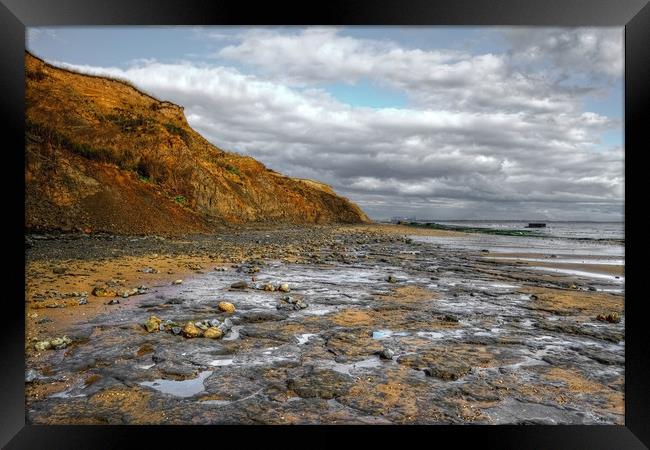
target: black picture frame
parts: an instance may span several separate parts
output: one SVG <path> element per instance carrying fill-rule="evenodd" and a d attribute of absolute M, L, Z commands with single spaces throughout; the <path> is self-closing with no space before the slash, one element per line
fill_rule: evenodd
<path fill-rule="evenodd" d="M 640 255 L 642 242 L 632 230 L 634 219 L 643 220 L 632 210 L 629 197 L 640 179 L 631 174 L 638 167 L 645 149 L 643 137 L 650 95 L 650 9 L 647 0 L 481 0 L 432 1 L 428 0 L 338 0 L 296 3 L 260 2 L 254 5 L 242 1 L 226 0 L 149 1 L 145 0 L 0 0 L 0 103 L 4 170 L 2 178 L 7 226 L 4 233 L 4 241 L 13 245 L 4 275 L 7 284 L 2 308 L 3 322 L 0 418 L 0 445 L 6 448 L 38 448 L 59 449 L 132 447 L 141 439 L 147 440 L 146 448 L 163 445 L 168 448 L 173 440 L 192 432 L 190 444 L 197 447 L 247 444 L 252 437 L 286 445 L 310 446 L 318 442 L 335 442 L 337 435 L 349 431 L 351 427 L 230 427 L 225 431 L 216 427 L 112 426 L 34 426 L 25 424 L 24 390 L 25 348 L 24 305 L 17 300 L 24 297 L 24 188 L 24 117 L 24 68 L 25 26 L 97 25 L 433 25 L 616 26 L 625 26 L 625 163 L 626 194 L 625 209 L 626 261 L 632 261 Z M 626 267 L 626 333 L 625 426 L 518 426 L 352 427 L 377 443 L 390 439 L 406 443 L 407 434 L 417 432 L 425 445 L 439 444 L 446 440 L 458 445 L 471 441 L 486 448 L 546 448 L 629 449 L 650 447 L 650 385 L 647 374 L 650 351 L 645 339 L 646 318 L 642 310 L 646 298 L 632 294 L 644 282 L 638 265 L 633 262 Z M 291 431 L 290 440 L 277 434 Z"/>

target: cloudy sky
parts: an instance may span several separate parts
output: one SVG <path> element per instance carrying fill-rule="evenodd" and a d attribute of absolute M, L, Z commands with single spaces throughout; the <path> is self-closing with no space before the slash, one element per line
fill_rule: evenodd
<path fill-rule="evenodd" d="M 220 148 L 253 156 L 272 169 L 292 176 L 319 179 L 360 205 L 374 219 L 402 216 L 437 219 L 623 220 L 624 183 L 623 116 L 623 28 L 367 27 L 295 27 L 267 28 L 217 27 L 67 27 L 28 29 L 27 49 L 54 64 L 127 79 L 148 93 L 184 106 L 189 124 Z"/>

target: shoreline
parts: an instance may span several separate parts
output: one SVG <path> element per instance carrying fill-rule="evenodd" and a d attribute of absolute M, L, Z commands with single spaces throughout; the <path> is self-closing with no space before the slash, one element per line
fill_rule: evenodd
<path fill-rule="evenodd" d="M 129 423 L 190 423 L 194 408 L 202 410 L 201 423 L 507 423 L 516 411 L 512 398 L 535 405 L 555 404 L 548 412 L 557 423 L 592 423 L 591 415 L 580 418 L 570 411 L 585 408 L 602 423 L 622 423 L 624 323 L 609 324 L 597 321 L 596 315 L 614 313 L 624 316 L 622 294 L 590 291 L 587 280 L 534 272 L 525 264 L 486 260 L 472 250 L 442 248 L 413 240 L 410 227 L 383 225 L 293 227 L 238 230 L 227 235 L 165 239 L 124 237 L 36 240 L 28 252 L 26 268 L 26 352 L 29 377 L 26 389 L 30 423 L 117 423 L 129 417 Z M 147 333 L 142 324 L 151 315 L 178 321 L 231 317 L 236 327 L 221 340 L 189 339 L 163 332 Z M 307 302 L 305 310 L 288 312 L 278 308 L 285 294 L 261 289 L 264 284 L 290 283 L 289 297 Z M 33 341 L 67 334 L 74 340 L 67 350 L 34 351 Z M 116 291 L 148 286 L 146 293 L 124 298 L 92 296 L 95 283 Z M 78 305 L 78 297 L 33 298 L 48 291 L 62 294 L 87 291 L 88 304 Z M 428 236 L 457 238 L 470 235 L 437 230 L 425 230 Z M 235 314 L 220 313 L 215 305 L 222 300 L 236 305 Z M 197 392 L 186 399 L 176 390 L 195 381 Z M 534 381 L 523 381 L 519 372 L 501 372 L 513 364 Z M 376 354 L 388 348 L 396 355 L 385 361 Z M 232 282 L 247 281 L 248 289 L 232 289 Z M 589 376 L 603 362 L 607 361 L 596 380 Z M 73 303 L 63 308 L 47 308 L 47 303 Z M 581 365 L 568 352 L 579 351 Z M 152 268 L 157 274 L 138 271 Z M 278 417 L 269 412 L 279 408 Z M 114 298 L 121 303 L 107 305 Z"/>
<path fill-rule="evenodd" d="M 391 225 L 360 224 L 308 227 L 274 227 L 258 226 L 234 229 L 229 234 L 177 236 L 169 238 L 132 236 L 118 236 L 126 242 L 147 242 L 145 248 L 135 250 L 135 255 L 121 255 L 116 258 L 103 254 L 106 246 L 100 244 L 101 251 L 72 250 L 72 255 L 60 251 L 61 238 L 68 242 L 84 242 L 95 239 L 93 235 L 54 235 L 50 240 L 56 249 L 26 262 L 26 351 L 30 351 L 30 342 L 37 338 L 36 334 L 56 336 L 64 334 L 79 318 L 71 309 L 79 310 L 84 321 L 88 321 L 100 314 L 116 309 L 131 308 L 137 305 L 140 296 L 134 296 L 124 299 L 118 295 L 113 297 L 120 301 L 120 305 L 105 305 L 112 297 L 97 297 L 92 295 L 93 287 L 102 285 L 111 280 L 119 280 L 116 288 L 125 290 L 142 285 L 153 288 L 171 285 L 173 281 L 194 276 L 200 276 L 217 268 L 241 263 L 248 258 L 245 251 L 230 247 L 227 254 L 216 255 L 204 248 L 195 249 L 190 246 L 184 249 L 182 243 L 191 244 L 198 238 L 207 241 L 249 232 L 271 233 L 284 229 L 294 230 L 306 229 L 327 230 L 335 234 L 355 233 L 374 233 L 407 236 L 405 232 L 410 231 L 407 226 Z M 288 262 L 296 262 L 299 251 L 283 256 L 273 246 L 256 244 L 255 258 L 263 254 L 275 256 Z M 28 301 L 36 294 L 48 293 L 47 291 L 88 293 L 84 296 L 47 298 L 36 303 Z M 437 230 L 422 230 L 419 235 L 441 237 L 460 237 L 465 233 Z M 159 254 L 157 249 L 160 242 L 179 244 L 179 249 L 168 248 L 166 254 Z M 144 273 L 139 270 L 155 267 L 156 273 Z M 78 305 L 78 300 L 85 297 L 89 302 L 84 305 Z M 38 324 L 46 317 L 52 321 Z M 106 235 L 100 235 L 100 242 L 104 241 Z M 64 273 L 54 273 L 63 269 Z"/>

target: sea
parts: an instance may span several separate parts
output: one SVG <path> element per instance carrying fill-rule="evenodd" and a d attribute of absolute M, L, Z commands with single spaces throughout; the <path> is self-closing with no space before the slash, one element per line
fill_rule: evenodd
<path fill-rule="evenodd" d="M 496 260 L 503 259 L 545 263 L 538 266 L 532 265 L 531 269 L 555 272 L 559 274 L 576 275 L 590 279 L 607 280 L 616 286 L 597 290 L 623 291 L 625 277 L 617 273 L 603 273 L 603 266 L 618 267 L 625 265 L 624 222 L 546 222 L 546 228 L 526 228 L 529 222 L 519 221 L 444 221 L 422 220 L 423 223 L 433 223 L 448 226 L 494 229 L 509 231 L 528 230 L 533 235 L 501 235 L 478 233 L 470 233 L 463 236 L 412 236 L 412 239 L 441 247 L 486 252 L 483 257 Z M 552 262 L 558 266 L 553 268 L 547 266 Z"/>
<path fill-rule="evenodd" d="M 532 231 L 534 234 L 546 237 L 593 240 L 605 240 L 624 241 L 624 222 L 601 222 L 555 221 L 541 222 L 546 224 L 546 228 L 526 228 L 530 221 L 524 221 L 461 220 L 452 221 L 418 220 L 416 222 L 431 222 L 444 225 L 482 228 L 506 230 L 510 231 L 521 230 Z"/>

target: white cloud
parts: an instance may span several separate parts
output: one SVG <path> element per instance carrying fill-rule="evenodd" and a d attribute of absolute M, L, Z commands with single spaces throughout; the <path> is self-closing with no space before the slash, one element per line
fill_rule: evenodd
<path fill-rule="evenodd" d="M 623 76 L 623 28 L 585 28 L 563 29 L 533 28 L 517 28 L 506 31 L 506 36 L 512 47 L 512 54 L 517 59 L 529 62 L 550 62 L 561 77 L 570 77 L 579 74 L 589 77 L 602 76 L 613 78 Z"/>
<path fill-rule="evenodd" d="M 604 148 L 599 139 L 604 129 L 620 129 L 620 123 L 607 117 L 583 110 L 579 93 L 558 87 L 545 73 L 518 71 L 506 54 L 471 55 L 454 51 L 427 51 L 401 48 L 389 41 L 374 41 L 341 36 L 339 30 L 318 28 L 298 31 L 254 30 L 240 35 L 236 44 L 224 47 L 219 55 L 258 66 L 255 76 L 224 65 L 222 60 L 214 63 L 139 61 L 128 69 L 72 66 L 80 70 L 125 78 L 158 97 L 184 105 L 189 123 L 221 148 L 254 156 L 272 168 L 295 176 L 314 178 L 329 183 L 338 192 L 358 202 L 372 215 L 386 217 L 407 209 L 420 216 L 445 214 L 517 217 L 547 209 L 549 218 L 620 218 L 623 195 L 623 153 L 621 148 Z M 354 107 L 339 101 L 322 89 L 322 81 L 356 81 L 365 76 L 402 90 L 415 99 L 408 109 Z M 612 45 L 599 42 L 599 34 L 568 34 L 595 55 L 592 64 L 607 75 L 607 61 L 616 59 Z M 555 65 L 578 57 L 572 51 L 561 57 L 562 35 L 555 41 L 547 39 L 533 48 L 523 42 L 514 53 L 533 59 L 550 52 Z"/>

